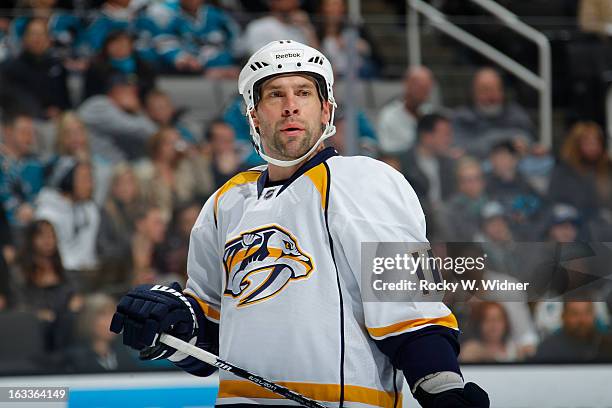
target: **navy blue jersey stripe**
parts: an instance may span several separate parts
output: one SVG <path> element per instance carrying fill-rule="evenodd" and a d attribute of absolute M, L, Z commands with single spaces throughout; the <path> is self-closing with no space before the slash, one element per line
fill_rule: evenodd
<path fill-rule="evenodd" d="M 345 334 L 343 298 L 342 289 L 340 279 L 339 271 L 336 263 L 334 250 L 333 241 L 329 227 L 328 213 L 330 196 L 331 174 L 328 164 L 323 162 L 327 174 L 326 199 L 324 205 L 324 210 L 325 222 L 330 246 L 330 250 L 336 273 L 340 310 L 340 338 L 341 342 L 340 357 L 340 390 L 339 407 L 343 407 L 344 399 L 344 391 L 345 377 L 344 372 L 345 350 Z"/>

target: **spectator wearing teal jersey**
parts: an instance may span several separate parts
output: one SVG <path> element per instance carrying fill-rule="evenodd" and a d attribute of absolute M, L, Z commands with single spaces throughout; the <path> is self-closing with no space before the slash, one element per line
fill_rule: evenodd
<path fill-rule="evenodd" d="M 232 18 L 219 8 L 205 4 L 203 0 L 181 0 L 176 11 L 169 4 L 164 10 L 157 6 L 151 6 L 139 21 L 138 25 L 141 36 L 150 38 L 162 65 L 171 71 L 198 73 L 203 72 L 207 77 L 222 78 L 235 78 L 238 72 L 234 55 L 234 44 L 239 32 L 239 28 Z"/>
<path fill-rule="evenodd" d="M 87 28 L 85 36 L 87 51 L 90 55 L 94 55 L 100 51 L 108 35 L 112 32 L 120 31 L 124 30 L 133 33 L 135 32 L 135 13 L 129 8 L 130 0 L 107 0 L 101 7 L 99 13 Z"/>
<path fill-rule="evenodd" d="M 0 201 L 5 207 L 9 221 L 14 226 L 26 226 L 34 217 L 33 203 L 38 193 L 42 189 L 44 178 L 44 168 L 40 160 L 32 154 L 35 141 L 35 132 L 33 120 L 28 114 L 5 112 L 2 118 L 2 143 L 0 147 Z"/>
<path fill-rule="evenodd" d="M 62 58 L 71 58 L 76 56 L 82 44 L 85 28 L 83 20 L 78 16 L 55 8 L 57 0 L 30 0 L 31 11 L 25 15 L 20 16 L 13 19 L 9 28 L 9 40 L 13 53 L 18 53 L 21 49 L 21 42 L 28 22 L 35 18 L 42 18 L 46 20 L 50 37 L 52 42 L 52 46 L 55 56 Z"/>

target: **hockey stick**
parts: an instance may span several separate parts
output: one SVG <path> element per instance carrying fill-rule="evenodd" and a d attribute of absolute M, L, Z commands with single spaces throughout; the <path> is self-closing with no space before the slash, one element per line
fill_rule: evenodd
<path fill-rule="evenodd" d="M 221 359 L 213 354 L 184 341 L 165 333 L 161 333 L 159 341 L 177 350 L 218 368 L 232 373 L 237 376 L 248 380 L 270 391 L 310 408 L 326 408 L 325 406 L 285 387 L 274 383 L 264 378 L 227 362 Z"/>

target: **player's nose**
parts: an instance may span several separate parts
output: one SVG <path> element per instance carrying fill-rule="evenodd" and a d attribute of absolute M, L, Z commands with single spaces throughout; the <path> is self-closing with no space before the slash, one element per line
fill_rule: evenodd
<path fill-rule="evenodd" d="M 299 109 L 297 105 L 297 101 L 294 95 L 289 94 L 284 100 L 283 112 L 283 116 L 290 116 L 295 115 L 299 113 Z"/>

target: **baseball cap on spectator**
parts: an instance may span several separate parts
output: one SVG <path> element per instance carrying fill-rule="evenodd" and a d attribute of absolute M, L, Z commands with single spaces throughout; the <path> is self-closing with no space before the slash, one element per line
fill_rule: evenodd
<path fill-rule="evenodd" d="M 556 225 L 563 224 L 567 222 L 577 225 L 580 223 L 580 216 L 577 209 L 571 205 L 559 203 L 560 204 L 555 204 L 552 208 L 552 213 L 550 221 L 549 227 Z"/>
<path fill-rule="evenodd" d="M 485 204 L 481 210 L 480 216 L 482 223 L 486 222 L 494 218 L 500 217 L 505 218 L 506 216 L 503 206 L 499 202 L 495 201 L 490 201 Z"/>

